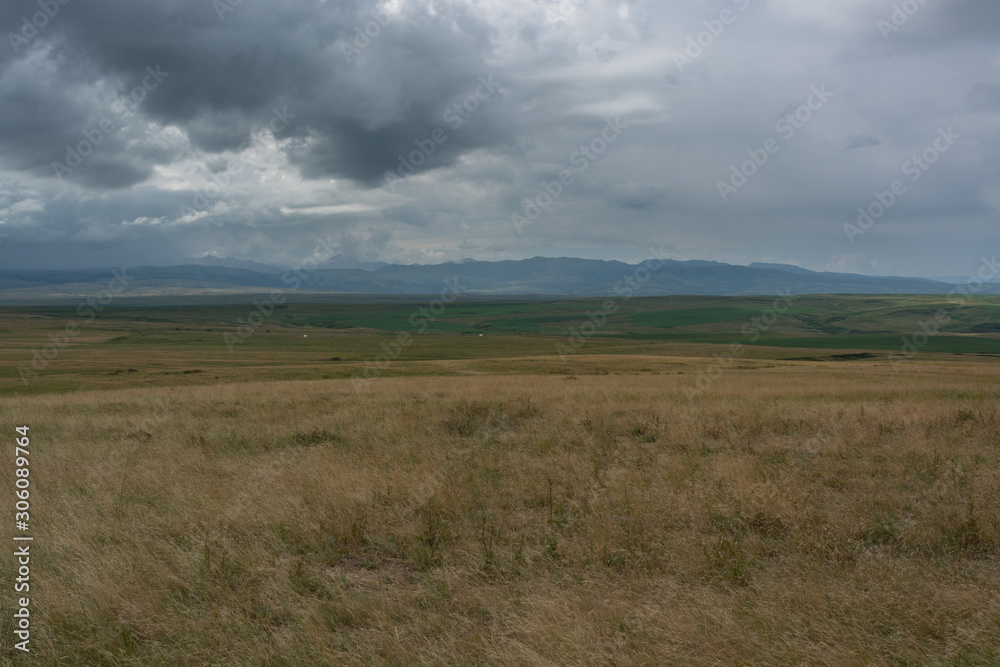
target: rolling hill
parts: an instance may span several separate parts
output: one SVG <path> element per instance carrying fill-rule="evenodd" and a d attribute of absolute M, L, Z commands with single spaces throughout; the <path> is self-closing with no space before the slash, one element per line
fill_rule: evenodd
<path fill-rule="evenodd" d="M 879 277 L 844 273 L 816 272 L 789 265 L 771 264 L 733 265 L 719 262 L 663 260 L 656 265 L 632 265 L 617 261 L 537 257 L 525 260 L 477 261 L 431 265 L 385 265 L 373 270 L 320 268 L 312 271 L 259 271 L 233 266 L 178 265 L 128 267 L 126 274 L 132 278 L 127 290 L 131 295 L 186 294 L 258 291 L 278 289 L 347 294 L 436 294 L 447 288 L 445 281 L 469 295 L 621 296 L 628 289 L 636 296 L 697 295 L 743 296 L 781 293 L 802 294 L 945 294 L 954 287 L 948 283 L 911 277 Z M 107 285 L 112 268 L 0 272 L 0 303 L 23 303 L 41 299 L 66 298 L 97 293 Z M 987 286 L 987 291 L 998 291 L 997 286 Z"/>

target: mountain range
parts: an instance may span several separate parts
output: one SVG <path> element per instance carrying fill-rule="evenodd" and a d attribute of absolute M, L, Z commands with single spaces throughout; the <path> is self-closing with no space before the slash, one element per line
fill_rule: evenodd
<path fill-rule="evenodd" d="M 219 257 L 211 255 L 207 255 L 197 258 L 191 257 L 183 259 L 183 264 L 187 265 L 216 266 L 246 269 L 263 273 L 281 273 L 292 267 L 284 267 L 228 257 Z M 339 253 L 319 264 L 316 268 L 321 269 L 359 269 L 371 271 L 388 265 L 383 262 L 367 262 L 357 260 Z"/>
<path fill-rule="evenodd" d="M 786 264 L 755 263 L 745 266 L 700 260 L 662 260 L 646 266 L 606 260 L 536 257 L 524 260 L 476 261 L 430 265 L 379 265 L 374 268 L 320 268 L 298 272 L 273 266 L 216 258 L 207 261 L 216 265 L 141 266 L 126 268 L 130 280 L 126 292 L 135 295 L 261 292 L 273 289 L 349 294 L 435 294 L 447 289 L 469 295 L 624 296 L 628 290 L 633 296 L 690 295 L 749 295 L 782 293 L 801 294 L 853 293 L 858 294 L 945 294 L 953 288 L 951 283 L 927 279 L 813 271 Z M 107 285 L 112 268 L 38 271 L 0 271 L 0 302 L 25 303 L 37 298 L 95 294 Z M 1000 286 L 988 285 L 986 291 L 1000 294 Z"/>

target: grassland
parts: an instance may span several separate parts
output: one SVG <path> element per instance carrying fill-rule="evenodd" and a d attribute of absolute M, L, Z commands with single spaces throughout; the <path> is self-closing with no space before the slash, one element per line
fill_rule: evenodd
<path fill-rule="evenodd" d="M 434 297 L 411 300 L 382 297 L 372 304 L 344 298 L 345 303 L 286 303 L 277 305 L 251 335 L 226 345 L 258 308 L 244 304 L 221 303 L 197 306 L 153 305 L 147 300 L 119 298 L 90 323 L 82 320 L 75 307 L 0 307 L 0 394 L 156 385 L 280 379 L 328 379 L 362 377 L 402 332 L 410 335 L 409 344 L 378 370 L 378 376 L 454 374 L 457 360 L 487 371 L 500 359 L 506 372 L 567 372 L 566 363 L 553 363 L 557 343 L 567 345 L 572 331 L 579 330 L 606 300 L 458 300 L 432 318 L 427 310 Z M 939 312 L 948 316 L 937 335 L 928 337 L 919 350 L 924 357 L 943 358 L 1000 354 L 1000 297 L 970 298 L 959 307 L 939 296 L 801 296 L 764 326 L 760 319 L 775 302 L 772 297 L 662 297 L 613 300 L 616 310 L 577 347 L 580 353 L 622 356 L 646 354 L 708 357 L 735 342 L 747 345 L 746 359 L 839 358 L 837 354 L 867 352 L 884 358 L 902 352 L 904 337 L 911 338 Z M 36 359 L 69 322 L 81 328 L 52 361 Z M 18 368 L 38 372 L 23 383 Z M 630 365 L 627 359 L 616 359 L 614 364 Z"/>
<path fill-rule="evenodd" d="M 106 309 L 35 377 L 22 384 L 16 371 L 73 313 L 62 309 L 7 309 L 0 324 L 0 421 L 13 439 L 15 425 L 32 427 L 32 656 L 38 664 L 1000 665 L 1000 357 L 990 329 L 996 303 L 967 304 L 935 340 L 978 342 L 931 352 L 931 345 L 898 367 L 886 361 L 938 304 L 939 297 L 802 297 L 745 355 L 720 371 L 707 391 L 691 395 L 695 379 L 718 365 L 714 356 L 732 341 L 749 342 L 739 328 L 772 300 L 631 300 L 575 353 L 562 359 L 553 352 L 596 302 L 455 303 L 372 379 L 358 381 L 420 303 L 288 305 L 230 353 L 221 340 L 247 306 L 154 308 L 147 304 Z M 11 649 L 13 591 L 0 594 L 0 636 L 7 664 L 25 661 Z M 893 339 L 897 346 L 853 347 L 835 342 Z M 12 473 L 4 473 L 4 495 L 15 497 Z"/>

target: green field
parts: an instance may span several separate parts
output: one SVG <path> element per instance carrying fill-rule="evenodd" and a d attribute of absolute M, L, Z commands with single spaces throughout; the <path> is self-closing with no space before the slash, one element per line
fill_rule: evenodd
<path fill-rule="evenodd" d="M 889 296 L 811 295 L 793 298 L 787 307 L 772 297 L 661 297 L 622 299 L 461 299 L 443 306 L 430 297 L 341 297 L 339 303 L 282 303 L 261 314 L 254 305 L 226 303 L 176 304 L 167 299 L 119 299 L 87 323 L 72 306 L 0 307 L 3 326 L 0 359 L 0 393 L 11 394 L 144 384 L 205 383 L 231 379 L 324 379 L 362 377 L 376 365 L 378 376 L 457 373 L 448 360 L 462 360 L 486 369 L 502 360 L 504 370 L 534 372 L 543 367 L 554 373 L 565 367 L 564 353 L 573 334 L 575 355 L 711 356 L 737 343 L 747 346 L 742 355 L 747 359 L 844 359 L 844 351 L 884 357 L 898 355 L 916 334 L 920 355 L 1000 355 L 1000 297 L 980 297 L 958 304 L 937 296 Z M 939 314 L 938 334 L 926 337 L 920 332 Z M 80 327 L 72 338 L 61 334 L 69 323 Z M 56 357 L 45 362 L 38 357 L 43 353 Z"/>

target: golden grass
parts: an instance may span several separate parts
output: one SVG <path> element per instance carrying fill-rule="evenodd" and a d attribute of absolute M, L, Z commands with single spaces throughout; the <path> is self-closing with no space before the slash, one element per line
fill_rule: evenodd
<path fill-rule="evenodd" d="M 33 651 L 39 664 L 173 665 L 178 664 L 537 664 L 757 665 L 762 664 L 999 664 L 1000 635 L 997 547 L 1000 540 L 1000 387 L 996 365 L 909 362 L 898 375 L 873 363 L 789 364 L 729 371 L 693 402 L 681 391 L 711 359 L 691 359 L 658 367 L 648 358 L 642 374 L 380 378 L 357 392 L 349 380 L 278 382 L 80 392 L 2 399 L 2 423 L 31 426 L 34 535 Z M 12 593 L 4 594 L 0 635 L 10 660 Z M 13 479 L 6 475 L 5 495 L 13 499 Z"/>

